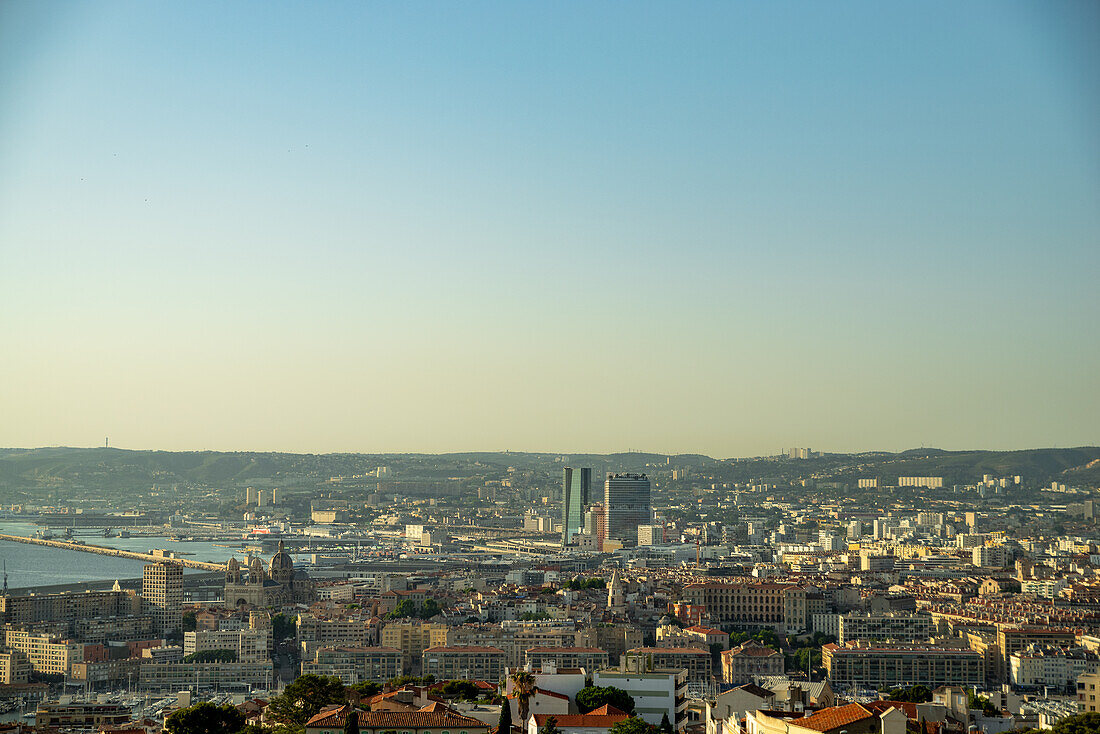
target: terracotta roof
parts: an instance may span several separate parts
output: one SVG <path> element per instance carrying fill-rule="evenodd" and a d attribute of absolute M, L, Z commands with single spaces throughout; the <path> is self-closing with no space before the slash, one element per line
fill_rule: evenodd
<path fill-rule="evenodd" d="M 605 704 L 587 713 L 587 715 L 599 715 L 612 716 L 621 714 L 625 715 L 627 713 L 610 704 L 605 703 Z"/>
<path fill-rule="evenodd" d="M 894 708 L 902 710 L 910 720 L 916 721 L 918 717 L 917 708 L 917 704 L 914 703 L 888 700 L 881 700 L 868 703 L 864 706 L 873 712 L 880 714 L 889 709 Z"/>
<path fill-rule="evenodd" d="M 450 710 L 422 710 L 415 711 L 359 711 L 359 723 L 361 728 L 440 728 L 463 727 L 479 730 L 484 730 L 488 728 L 483 722 L 457 713 Z M 306 728 L 335 728 L 344 726 L 350 707 L 344 705 L 323 710 L 306 723 Z"/>
<path fill-rule="evenodd" d="M 587 647 L 535 647 L 525 650 L 530 653 L 584 653 L 607 654 L 605 650 L 599 648 Z"/>
<path fill-rule="evenodd" d="M 720 630 L 699 625 L 698 625 L 687 628 L 687 631 L 695 632 L 697 633 L 711 635 L 711 634 L 724 635 L 725 633 Z"/>
<path fill-rule="evenodd" d="M 817 731 L 826 732 L 839 728 L 867 718 L 874 715 L 867 709 L 858 703 L 848 704 L 849 705 L 826 708 L 800 719 L 792 720 L 792 724 Z"/>
<path fill-rule="evenodd" d="M 653 654 L 695 655 L 703 655 L 709 657 L 710 652 L 695 648 L 657 647 L 641 647 L 630 649 L 627 653 Z"/>
<path fill-rule="evenodd" d="M 425 649 L 423 653 L 499 653 L 503 655 L 505 653 L 498 648 L 493 647 L 471 646 L 438 646 Z"/>
<path fill-rule="evenodd" d="M 556 719 L 556 723 L 559 728 L 581 728 L 585 727 L 596 728 L 608 728 L 619 722 L 629 718 L 625 713 L 609 715 L 583 714 L 566 714 L 562 715 L 544 714 L 535 714 L 534 718 L 539 728 L 543 727 L 550 718 Z"/>

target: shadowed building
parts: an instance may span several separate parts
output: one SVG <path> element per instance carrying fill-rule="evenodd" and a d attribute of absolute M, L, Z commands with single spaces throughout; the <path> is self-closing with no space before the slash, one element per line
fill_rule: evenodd
<path fill-rule="evenodd" d="M 589 498 L 591 487 L 591 468 L 581 468 L 576 470 L 566 466 L 563 470 L 562 501 L 562 545 L 569 545 L 573 540 L 574 535 L 584 531 L 584 515 L 589 503 Z"/>

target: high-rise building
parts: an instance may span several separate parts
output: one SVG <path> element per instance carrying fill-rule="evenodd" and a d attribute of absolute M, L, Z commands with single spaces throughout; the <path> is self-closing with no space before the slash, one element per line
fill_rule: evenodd
<path fill-rule="evenodd" d="M 591 487 L 591 468 L 581 468 L 577 470 L 566 466 L 563 470 L 562 501 L 562 545 L 569 545 L 572 541 L 574 535 L 584 530 L 584 515 L 589 503 L 589 498 Z"/>
<path fill-rule="evenodd" d="M 159 562 L 143 566 L 142 598 L 152 611 L 155 628 L 162 634 L 182 629 L 182 614 L 181 609 L 183 598 L 182 578 L 183 574 L 181 565 Z"/>
<path fill-rule="evenodd" d="M 608 474 L 605 484 L 604 505 L 607 518 L 607 534 L 609 539 L 637 541 L 637 526 L 650 523 L 652 517 L 651 502 L 651 486 L 649 478 L 645 475 L 625 473 L 623 474 Z"/>

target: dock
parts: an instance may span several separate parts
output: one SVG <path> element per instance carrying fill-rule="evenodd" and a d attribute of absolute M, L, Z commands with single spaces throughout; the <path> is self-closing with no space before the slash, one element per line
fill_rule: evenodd
<path fill-rule="evenodd" d="M 223 571 L 225 567 L 221 564 L 205 562 L 195 560 L 141 553 L 87 544 L 14 535 L 0 534 L 0 540 L 39 545 L 77 551 L 95 553 L 101 555 L 145 561 L 149 563 L 163 562 L 191 568 L 209 571 Z"/>

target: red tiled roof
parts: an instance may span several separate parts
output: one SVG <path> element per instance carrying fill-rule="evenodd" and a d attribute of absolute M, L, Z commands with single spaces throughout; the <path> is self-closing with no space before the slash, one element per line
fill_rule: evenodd
<path fill-rule="evenodd" d="M 599 648 L 587 647 L 535 647 L 525 650 L 529 653 L 585 653 L 606 654 L 605 650 Z"/>
<path fill-rule="evenodd" d="M 916 721 L 918 716 L 917 711 L 917 705 L 914 703 L 888 700 L 872 701 L 864 706 L 875 713 L 880 714 L 884 713 L 889 709 L 894 708 L 902 710 L 910 720 Z"/>
<path fill-rule="evenodd" d="M 438 646 L 428 648 L 423 651 L 426 653 L 499 653 L 503 655 L 505 653 L 498 648 L 493 647 L 471 646 Z"/>
<path fill-rule="evenodd" d="M 534 718 L 539 728 L 543 727 L 550 718 L 556 719 L 556 723 L 559 728 L 580 728 L 584 727 L 597 728 L 608 728 L 619 722 L 629 718 L 625 713 L 610 715 L 576 714 L 555 715 L 551 714 L 535 714 Z"/>
<path fill-rule="evenodd" d="M 858 703 L 848 704 L 849 705 L 826 708 L 800 719 L 795 719 L 791 723 L 800 727 L 811 729 L 816 731 L 825 732 L 839 728 L 867 718 L 874 715 L 867 709 Z"/>
<path fill-rule="evenodd" d="M 709 635 L 713 634 L 720 635 L 726 634 L 720 630 L 699 625 L 698 625 L 687 628 L 688 631 Z"/>
<path fill-rule="evenodd" d="M 698 655 L 704 655 L 709 657 L 710 653 L 698 648 L 655 647 L 641 647 L 628 650 L 629 653 L 652 654 Z"/>
<path fill-rule="evenodd" d="M 413 711 L 359 711 L 360 728 L 440 728 L 463 727 L 480 730 L 489 728 L 482 722 L 449 710 L 422 710 Z M 306 722 L 306 728 L 335 728 L 344 726 L 350 707 L 344 705 L 323 710 Z"/>

